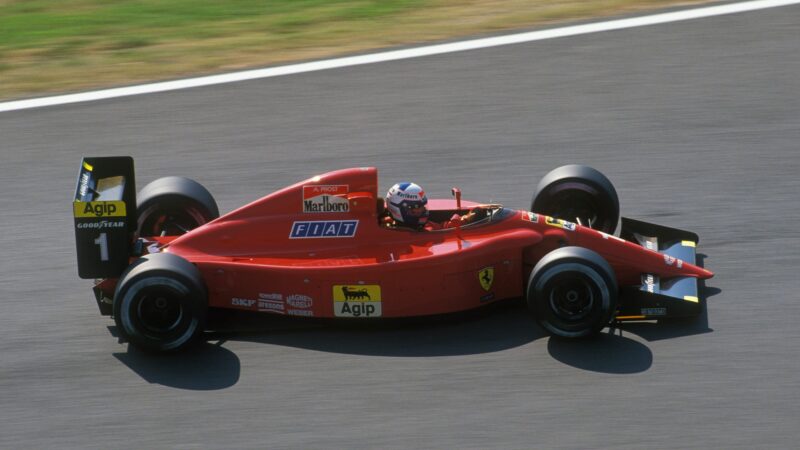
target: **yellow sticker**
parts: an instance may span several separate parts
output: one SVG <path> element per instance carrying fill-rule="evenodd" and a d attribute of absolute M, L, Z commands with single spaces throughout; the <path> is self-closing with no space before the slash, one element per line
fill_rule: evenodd
<path fill-rule="evenodd" d="M 688 240 L 683 240 L 681 243 L 682 246 L 691 247 L 693 248 L 696 247 L 696 243 L 692 241 Z"/>
<path fill-rule="evenodd" d="M 478 272 L 478 276 L 480 283 L 482 287 L 485 291 L 489 291 L 493 283 L 494 277 L 494 267 L 485 267 Z"/>
<path fill-rule="evenodd" d="M 333 285 L 334 313 L 335 317 L 346 317 L 361 318 L 382 317 L 381 289 L 379 285 Z"/>
<path fill-rule="evenodd" d="M 333 285 L 333 298 L 335 302 L 344 302 L 348 301 L 365 302 L 381 302 L 381 289 L 379 285 Z"/>
<path fill-rule="evenodd" d="M 74 217 L 79 218 L 115 217 L 123 217 L 127 215 L 126 210 L 126 206 L 124 201 L 107 201 L 79 202 L 77 201 L 73 203 L 74 207 Z"/>
<path fill-rule="evenodd" d="M 685 296 L 682 298 L 686 301 L 695 302 L 693 303 L 698 303 L 699 301 L 698 297 L 694 296 Z"/>
<path fill-rule="evenodd" d="M 559 219 L 548 216 L 547 215 L 545 220 L 546 224 L 554 227 L 564 229 L 570 231 L 575 231 L 576 227 L 576 224 L 562 219 Z"/>
<path fill-rule="evenodd" d="M 93 171 L 93 166 L 88 163 L 85 160 L 83 163 L 83 167 L 88 171 Z"/>

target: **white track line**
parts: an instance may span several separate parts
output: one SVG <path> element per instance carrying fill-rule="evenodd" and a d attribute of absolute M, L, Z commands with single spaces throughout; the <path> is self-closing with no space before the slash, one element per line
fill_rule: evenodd
<path fill-rule="evenodd" d="M 30 99 L 0 103 L 0 112 L 11 111 L 123 97 L 265 78 L 367 64 L 405 59 L 528 42 L 659 24 L 738 13 L 798 4 L 800 0 L 756 0 L 750 1 L 664 13 L 652 15 L 529 32 L 399 50 L 274 67 L 250 70 L 223 74 L 80 93 Z"/>

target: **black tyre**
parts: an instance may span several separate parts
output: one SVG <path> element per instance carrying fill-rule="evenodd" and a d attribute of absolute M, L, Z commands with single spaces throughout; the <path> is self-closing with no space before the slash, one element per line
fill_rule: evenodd
<path fill-rule="evenodd" d="M 616 310 L 618 290 L 614 273 L 610 265 L 596 252 L 580 247 L 563 247 L 549 253 L 537 263 L 530 276 L 527 288 L 527 300 L 528 306 L 541 326 L 553 335 L 570 338 L 586 337 L 597 333 L 609 324 Z"/>
<path fill-rule="evenodd" d="M 179 256 L 167 253 L 158 253 L 144 256 L 133 264 L 122 274 L 115 293 L 113 306 L 114 318 L 119 331 L 133 345 L 144 350 L 158 352 L 178 351 L 190 345 L 204 329 L 207 310 L 207 292 L 200 273 L 195 266 Z"/>
<path fill-rule="evenodd" d="M 146 185 L 140 192 L 137 199 L 137 211 L 138 217 L 137 230 L 140 236 L 175 235 L 181 235 L 219 217 L 219 210 L 213 197 L 206 188 L 197 182 L 188 178 L 171 176 L 158 179 Z"/>
<path fill-rule="evenodd" d="M 619 202 L 617 193 L 611 182 L 600 172 L 588 166 L 580 165 L 566 165 L 553 170 L 544 176 L 539 183 L 531 204 L 531 211 L 575 222 L 612 235 L 616 229 L 619 219 Z"/>

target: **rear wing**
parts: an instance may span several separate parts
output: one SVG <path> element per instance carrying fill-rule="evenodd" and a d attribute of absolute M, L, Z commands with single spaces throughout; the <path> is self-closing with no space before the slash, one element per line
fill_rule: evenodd
<path fill-rule="evenodd" d="M 110 278 L 119 276 L 128 265 L 137 222 L 136 209 L 136 191 L 133 159 L 129 157 L 87 157 L 82 160 L 73 202 L 73 212 L 79 276 L 83 278 Z"/>
<path fill-rule="evenodd" d="M 622 294 L 624 298 L 624 304 L 620 309 L 617 320 L 645 320 L 669 317 L 685 317 L 699 315 L 702 310 L 700 295 L 702 281 L 694 277 L 675 277 L 664 280 L 653 274 L 642 274 L 641 286 L 626 288 Z M 621 230 L 620 237 L 628 241 L 636 243 L 648 249 L 660 252 L 665 255 L 665 262 L 672 261 L 676 264 L 689 263 L 697 266 L 696 246 L 700 239 L 696 233 L 623 217 L 621 221 Z"/>

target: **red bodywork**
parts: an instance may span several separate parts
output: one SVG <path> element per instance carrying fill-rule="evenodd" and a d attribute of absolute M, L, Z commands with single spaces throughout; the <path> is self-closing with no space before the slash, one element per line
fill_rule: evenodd
<path fill-rule="evenodd" d="M 209 306 L 322 318 L 333 317 L 401 317 L 431 315 L 461 311 L 506 298 L 522 297 L 533 266 L 547 253 L 564 245 L 584 246 L 602 255 L 612 265 L 620 286 L 640 284 L 643 272 L 667 278 L 675 276 L 709 278 L 714 274 L 702 268 L 685 262 L 667 261 L 663 254 L 593 229 L 518 210 L 500 210 L 491 218 L 461 227 L 434 231 L 417 231 L 388 228 L 380 224 L 382 198 L 379 194 L 376 168 L 356 168 L 330 172 L 295 184 L 238 209 L 177 238 L 148 238 L 163 245 L 161 251 L 174 253 L 199 266 L 207 287 Z M 448 217 L 457 210 L 455 200 L 431 200 L 428 207 L 433 216 Z M 302 231 L 316 225 L 309 222 L 326 222 L 332 237 L 302 237 Z M 478 204 L 464 201 L 462 213 Z M 358 221 L 354 233 L 349 237 L 353 221 Z"/>

